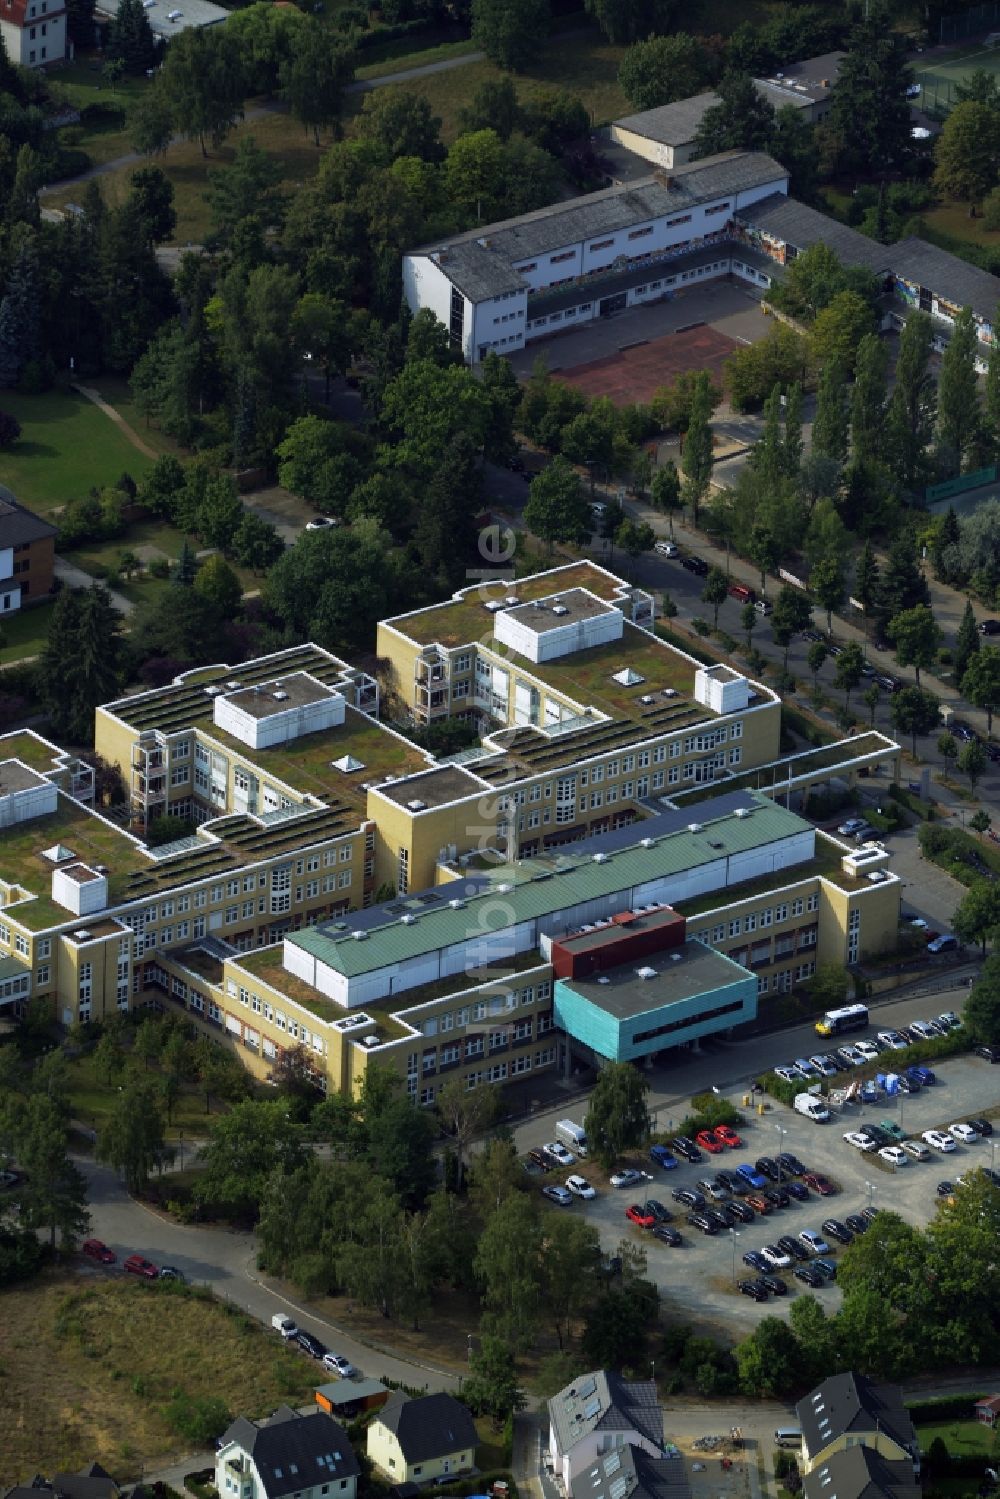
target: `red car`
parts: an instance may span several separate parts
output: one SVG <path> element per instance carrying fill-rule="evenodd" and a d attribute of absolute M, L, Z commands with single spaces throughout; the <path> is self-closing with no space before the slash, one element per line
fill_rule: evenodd
<path fill-rule="evenodd" d="M 157 1267 L 147 1259 L 138 1254 L 132 1254 L 123 1261 L 123 1268 L 125 1272 L 141 1276 L 145 1278 L 154 1279 L 158 1278 L 159 1272 Z"/>
<path fill-rule="evenodd" d="M 117 1262 L 117 1255 L 98 1239 L 91 1238 L 84 1241 L 81 1247 L 81 1253 L 103 1264 L 113 1264 Z"/>
<path fill-rule="evenodd" d="M 740 1148 L 743 1144 L 742 1138 L 728 1125 L 723 1124 L 715 1127 L 714 1132 L 716 1139 L 722 1142 L 722 1144 L 729 1148 Z"/>
<path fill-rule="evenodd" d="M 767 1198 L 758 1193 L 749 1193 L 744 1200 L 747 1204 L 760 1214 L 765 1215 L 772 1211 L 773 1205 Z"/>
<path fill-rule="evenodd" d="M 632 1223 L 644 1229 L 652 1229 L 656 1223 L 656 1217 L 644 1206 L 632 1204 L 625 1211 L 626 1218 Z"/>
<path fill-rule="evenodd" d="M 695 1137 L 696 1144 L 706 1151 L 712 1154 L 721 1153 L 724 1149 L 724 1145 L 714 1130 L 709 1129 L 698 1132 Z"/>
<path fill-rule="evenodd" d="M 821 1173 L 810 1172 L 805 1174 L 802 1179 L 805 1184 L 813 1189 L 820 1195 L 825 1197 L 836 1193 L 836 1187 Z"/>

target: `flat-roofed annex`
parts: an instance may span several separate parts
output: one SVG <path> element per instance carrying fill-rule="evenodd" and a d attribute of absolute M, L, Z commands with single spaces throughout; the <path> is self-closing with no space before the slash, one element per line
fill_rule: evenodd
<path fill-rule="evenodd" d="M 457 765 L 441 765 L 440 767 L 416 774 L 398 782 L 388 782 L 372 789 L 374 793 L 414 812 L 437 808 L 490 789 L 482 779 Z"/>
<path fill-rule="evenodd" d="M 336 695 L 336 690 L 320 682 L 304 671 L 277 677 L 272 681 L 253 685 L 225 694 L 225 700 L 244 712 L 256 718 L 265 718 L 286 710 L 325 700 Z"/>
<path fill-rule="evenodd" d="M 731 984 L 745 976 L 745 970 L 731 959 L 694 939 L 688 939 L 682 946 L 602 971 L 600 975 L 559 980 L 562 984 L 618 1020 L 628 1020 L 682 1000 L 698 997 L 706 992 Z"/>
<path fill-rule="evenodd" d="M 579 586 L 565 591 L 554 593 L 544 598 L 522 604 L 505 611 L 507 615 L 536 633 L 541 633 L 562 627 L 573 622 L 615 612 L 614 607 Z"/>
<path fill-rule="evenodd" d="M 0 760 L 0 797 L 46 785 L 48 781 L 45 777 L 15 759 Z"/>

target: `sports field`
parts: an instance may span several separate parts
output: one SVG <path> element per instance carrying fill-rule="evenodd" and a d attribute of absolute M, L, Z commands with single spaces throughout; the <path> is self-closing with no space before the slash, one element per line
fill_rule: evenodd
<path fill-rule="evenodd" d="M 955 85 L 963 83 L 973 72 L 982 71 L 1000 75 L 1000 45 L 985 46 L 981 41 L 974 45 L 970 43 L 959 44 L 951 54 L 942 53 L 922 65 L 918 62 L 912 65 L 916 80 L 921 86 L 922 92 L 919 104 L 925 110 L 948 110 L 955 104 Z"/>
<path fill-rule="evenodd" d="M 617 405 L 649 402 L 658 387 L 671 384 L 680 372 L 707 369 L 716 379 L 720 378 L 723 363 L 739 346 L 737 341 L 702 323 L 642 343 L 558 372 L 559 379 L 578 388 L 590 397 L 607 396 Z"/>

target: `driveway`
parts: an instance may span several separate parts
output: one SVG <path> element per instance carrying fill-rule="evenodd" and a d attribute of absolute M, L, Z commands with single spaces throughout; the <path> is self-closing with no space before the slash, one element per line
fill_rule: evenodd
<path fill-rule="evenodd" d="M 75 589 L 89 589 L 99 580 L 66 559 L 57 555 L 54 560 L 54 574 L 64 587 Z M 116 611 L 127 616 L 133 612 L 134 606 L 132 602 L 121 594 L 113 590 L 109 590 L 111 602 Z"/>

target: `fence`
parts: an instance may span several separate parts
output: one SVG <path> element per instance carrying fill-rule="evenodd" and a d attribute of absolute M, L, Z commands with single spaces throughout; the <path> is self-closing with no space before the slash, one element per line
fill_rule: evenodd
<path fill-rule="evenodd" d="M 956 42 L 989 30 L 1000 22 L 1000 0 L 987 0 L 987 2 L 973 7 L 961 14 L 940 17 L 939 43 L 943 45 Z"/>

